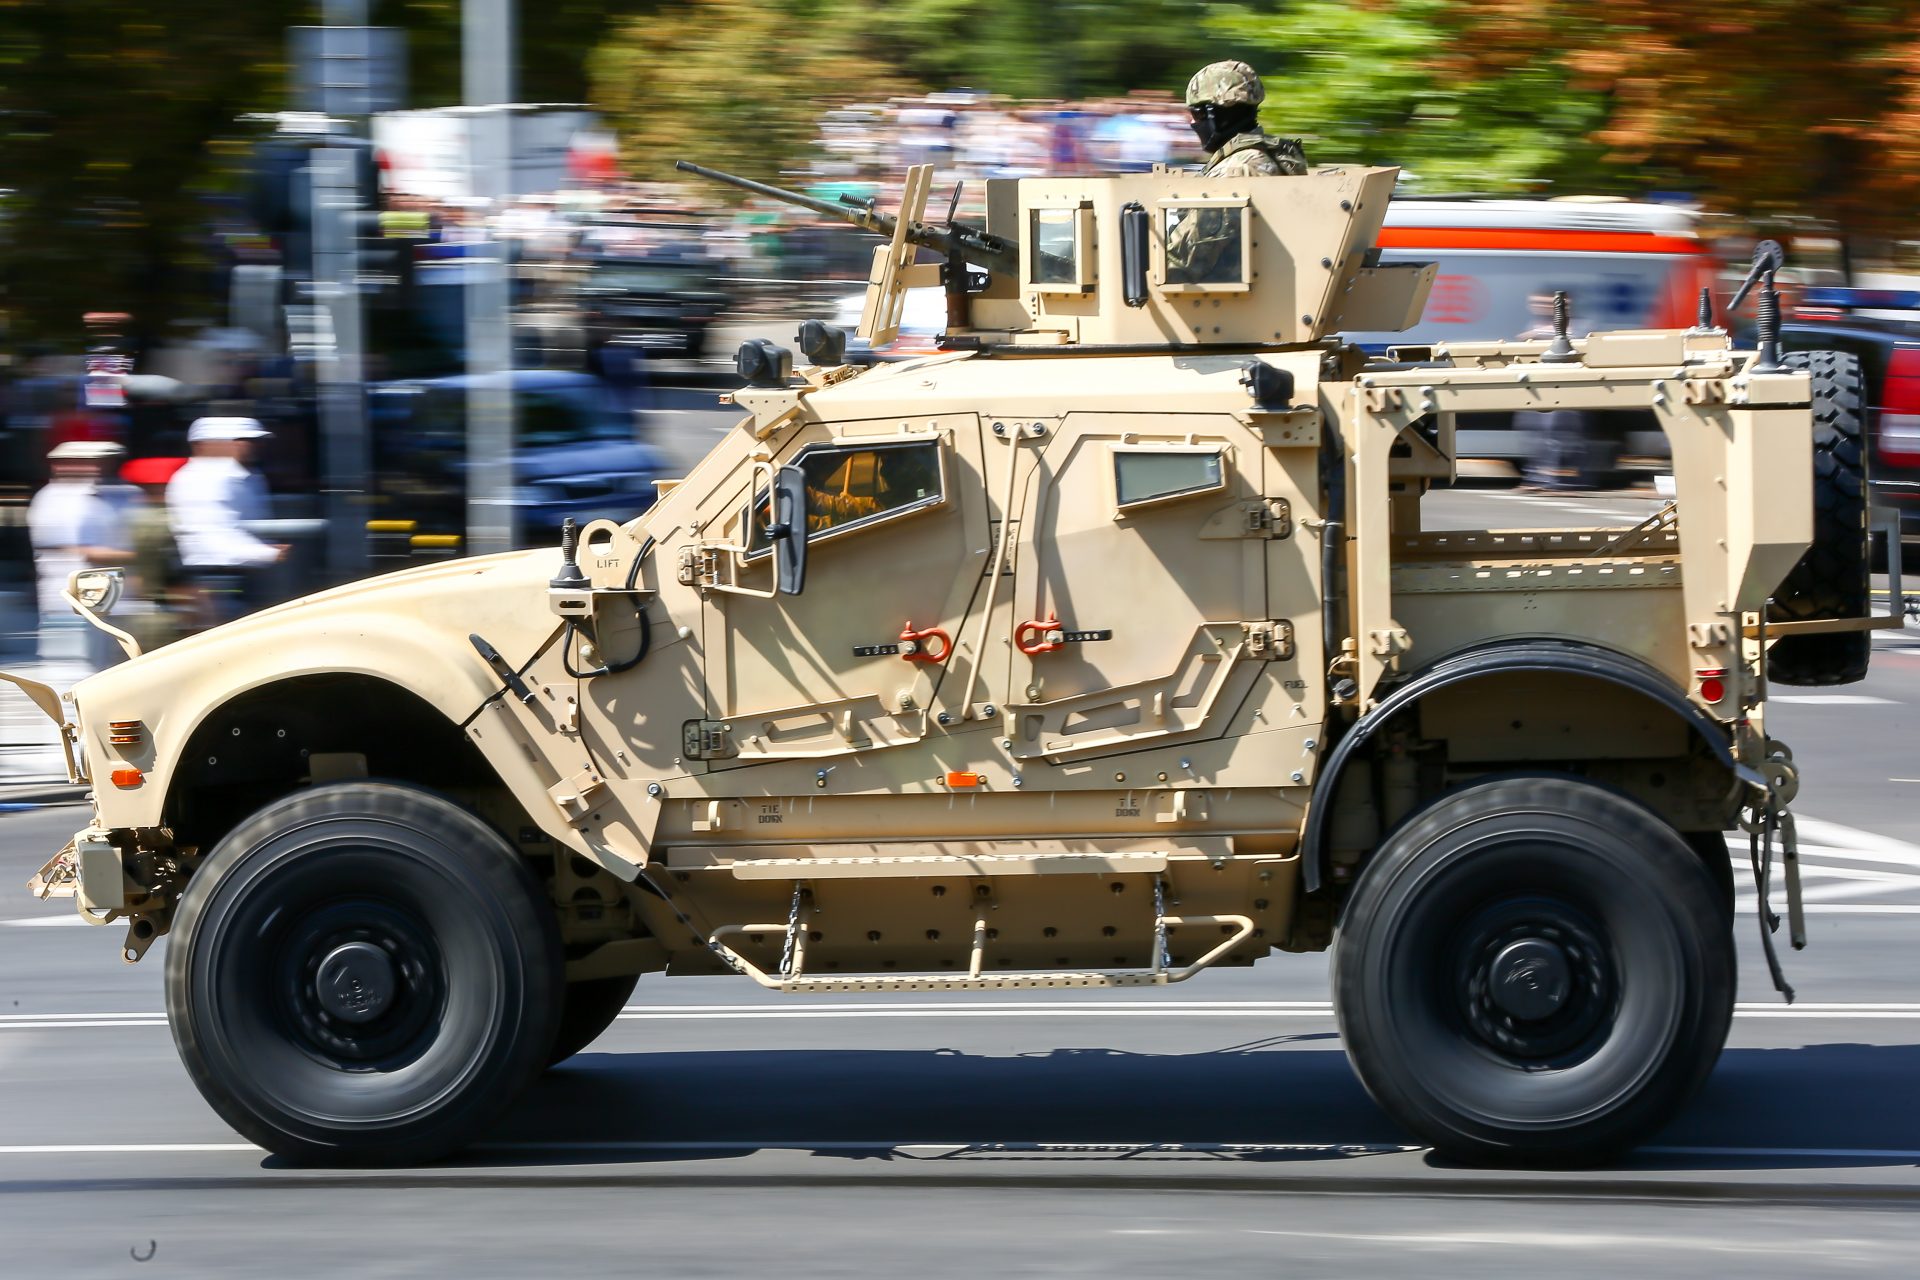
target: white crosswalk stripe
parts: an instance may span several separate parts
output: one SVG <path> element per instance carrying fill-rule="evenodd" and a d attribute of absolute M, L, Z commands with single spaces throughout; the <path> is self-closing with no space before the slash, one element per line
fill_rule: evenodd
<path fill-rule="evenodd" d="M 1800 817 L 1796 819 L 1801 841 L 1799 846 L 1803 896 L 1811 914 L 1920 914 L 1920 846 L 1816 818 Z M 1750 914 L 1758 909 L 1746 835 L 1736 832 L 1728 837 L 1735 874 L 1737 911 Z M 1771 884 L 1773 910 L 1785 910 L 1785 890 L 1782 872 L 1777 856 Z"/>

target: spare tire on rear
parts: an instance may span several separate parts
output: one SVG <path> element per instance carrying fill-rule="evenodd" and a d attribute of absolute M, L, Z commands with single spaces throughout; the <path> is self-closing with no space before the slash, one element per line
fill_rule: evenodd
<path fill-rule="evenodd" d="M 1812 545 L 1776 591 L 1768 617 L 1776 623 L 1865 616 L 1870 605 L 1868 497 L 1864 419 L 1865 387 L 1858 357 L 1847 352 L 1795 352 L 1784 357 L 1786 367 L 1809 372 L 1814 434 L 1813 502 L 1814 526 Z M 1798 686 L 1828 686 L 1858 682 L 1868 673 L 1870 636 L 1865 630 L 1782 636 L 1768 653 L 1768 678 L 1775 683 Z"/>

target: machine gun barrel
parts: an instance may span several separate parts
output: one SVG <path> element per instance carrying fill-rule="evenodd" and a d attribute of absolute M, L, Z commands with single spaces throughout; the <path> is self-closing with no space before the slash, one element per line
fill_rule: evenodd
<path fill-rule="evenodd" d="M 905 239 L 917 245 L 933 249 L 953 261 L 957 255 L 996 274 L 1015 275 L 1019 269 L 1018 245 L 972 224 L 956 221 L 943 225 L 915 222 L 909 225 Z M 675 162 L 678 169 L 761 196 L 802 207 L 829 218 L 847 222 L 871 233 L 891 238 L 898 222 L 894 216 L 878 212 L 865 202 L 829 201 L 681 160 Z"/>

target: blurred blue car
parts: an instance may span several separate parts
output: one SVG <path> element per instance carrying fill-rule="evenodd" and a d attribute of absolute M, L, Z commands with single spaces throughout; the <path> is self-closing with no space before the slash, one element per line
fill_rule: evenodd
<path fill-rule="evenodd" d="M 645 390 L 582 373 L 558 370 L 517 370 L 482 378 L 511 388 L 516 409 L 511 496 L 521 546 L 555 543 L 563 518 L 628 520 L 645 510 L 655 500 L 654 480 L 664 475 L 662 456 L 638 440 L 638 417 L 647 407 Z M 368 390 L 369 422 L 373 446 L 375 507 L 369 518 L 412 521 L 419 534 L 463 534 L 466 528 L 468 395 L 477 379 L 464 375 L 373 384 Z"/>

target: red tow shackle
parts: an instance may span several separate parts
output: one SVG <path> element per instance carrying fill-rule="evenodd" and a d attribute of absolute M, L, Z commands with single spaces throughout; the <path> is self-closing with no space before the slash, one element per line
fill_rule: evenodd
<path fill-rule="evenodd" d="M 1064 640 L 1048 640 L 1046 636 L 1059 630 L 1060 626 L 1057 617 L 1051 610 L 1047 618 L 1028 621 L 1021 624 L 1015 629 L 1014 638 L 1015 645 L 1024 655 L 1035 656 L 1056 651 L 1064 647 Z"/>
<path fill-rule="evenodd" d="M 952 642 L 948 633 L 938 627 L 918 631 L 914 630 L 912 623 L 908 620 L 900 634 L 901 655 L 906 661 L 937 665 L 943 663 L 952 652 Z"/>

